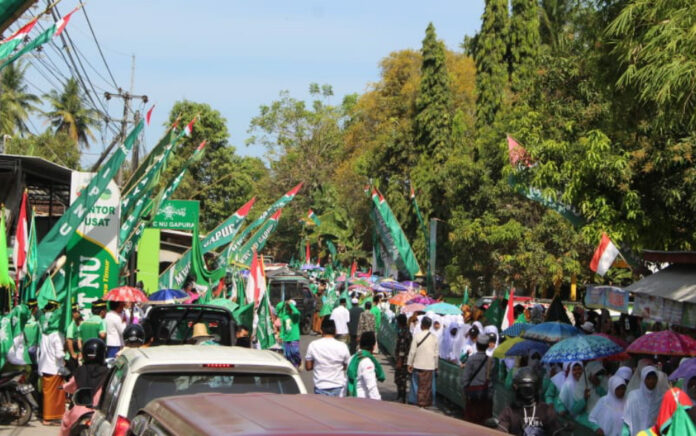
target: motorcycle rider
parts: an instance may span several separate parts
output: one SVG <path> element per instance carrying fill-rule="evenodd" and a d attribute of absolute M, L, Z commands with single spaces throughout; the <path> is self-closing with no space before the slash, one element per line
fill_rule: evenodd
<path fill-rule="evenodd" d="M 146 335 L 144 327 L 139 324 L 129 324 L 124 330 L 122 335 L 125 348 L 137 348 L 143 346 L 145 343 Z"/>
<path fill-rule="evenodd" d="M 108 369 L 105 364 L 106 352 L 106 346 L 103 340 L 96 338 L 88 339 L 83 345 L 82 350 L 82 355 L 84 364 L 78 367 L 69 381 L 63 385 L 64 391 L 69 394 L 73 394 L 77 389 L 88 388 L 94 391 L 92 404 L 97 404 L 101 393 L 101 386 L 108 373 Z M 84 406 L 74 405 L 64 413 L 61 423 L 60 436 L 68 436 L 71 428 L 75 422 L 86 413 L 90 413 L 92 410 Z"/>
<path fill-rule="evenodd" d="M 508 407 L 503 410 L 498 419 L 497 429 L 513 435 L 536 436 L 553 436 L 559 434 L 563 429 L 553 406 L 539 401 L 540 381 L 539 376 L 532 368 L 524 367 L 515 376 L 513 380 L 514 400 Z"/>

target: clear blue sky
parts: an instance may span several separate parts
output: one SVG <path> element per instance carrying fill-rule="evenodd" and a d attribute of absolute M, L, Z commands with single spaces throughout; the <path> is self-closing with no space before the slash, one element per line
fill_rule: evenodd
<path fill-rule="evenodd" d="M 231 142 L 242 155 L 263 156 L 264 149 L 244 146 L 249 122 L 260 106 L 275 100 L 281 90 L 287 90 L 296 98 L 307 98 L 309 82 L 327 83 L 333 86 L 336 103 L 346 94 L 365 91 L 370 83 L 379 79 L 378 61 L 393 51 L 408 48 L 419 49 L 428 22 L 434 22 L 438 36 L 450 49 L 457 50 L 465 35 L 472 35 L 479 29 L 484 0 L 430 1 L 294 1 L 122 0 L 94 0 L 86 3 L 86 8 L 118 85 L 126 89 L 130 86 L 131 54 L 135 54 L 135 94 L 147 94 L 156 105 L 152 126 L 146 135 L 146 148 L 151 147 L 162 133 L 162 125 L 175 101 L 183 98 L 209 104 L 227 119 Z M 108 79 L 82 12 L 78 12 L 67 28 L 78 48 L 98 71 Z M 48 91 L 52 85 L 33 66 L 28 73 L 33 87 Z M 85 65 L 99 93 L 114 88 Z M 48 50 L 44 54 L 67 73 L 67 69 L 56 51 Z M 63 15 L 78 4 L 78 0 L 63 0 L 58 7 Z M 122 105 L 113 99 L 108 105 L 111 116 L 120 117 Z M 104 146 L 99 138 L 90 153 L 98 153 Z M 91 154 L 85 156 L 84 162 L 90 162 L 96 158 Z M 37 122 L 38 131 L 46 127 Z"/>

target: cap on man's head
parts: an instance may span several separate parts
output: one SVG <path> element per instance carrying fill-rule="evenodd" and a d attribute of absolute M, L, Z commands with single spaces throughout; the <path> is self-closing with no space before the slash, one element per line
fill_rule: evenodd
<path fill-rule="evenodd" d="M 36 299 L 31 299 L 25 304 L 30 308 L 34 308 L 38 306 L 38 303 Z"/>
<path fill-rule="evenodd" d="M 355 305 L 359 304 L 359 300 L 357 298 L 353 298 L 351 301 L 351 303 Z"/>
<path fill-rule="evenodd" d="M 60 305 L 60 303 L 58 301 L 54 300 L 48 300 L 45 306 L 44 306 L 43 310 L 48 311 L 54 310 L 58 308 Z"/>
<path fill-rule="evenodd" d="M 80 309 L 79 304 L 76 302 L 74 302 L 71 306 L 72 311 L 79 311 Z"/>
<path fill-rule="evenodd" d="M 488 346 L 489 342 L 489 336 L 484 334 L 483 335 L 479 335 L 477 338 L 477 344 Z"/>
<path fill-rule="evenodd" d="M 99 309 L 106 309 L 107 304 L 106 301 L 100 299 L 93 302 L 92 303 L 92 308 Z"/>

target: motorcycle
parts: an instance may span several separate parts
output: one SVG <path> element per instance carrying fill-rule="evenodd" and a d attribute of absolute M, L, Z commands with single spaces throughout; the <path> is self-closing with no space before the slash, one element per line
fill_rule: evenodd
<path fill-rule="evenodd" d="M 0 423 L 18 426 L 24 426 L 32 419 L 33 410 L 39 407 L 33 395 L 34 391 L 34 386 L 24 382 L 24 373 L 20 371 L 8 373 L 0 374 Z"/>

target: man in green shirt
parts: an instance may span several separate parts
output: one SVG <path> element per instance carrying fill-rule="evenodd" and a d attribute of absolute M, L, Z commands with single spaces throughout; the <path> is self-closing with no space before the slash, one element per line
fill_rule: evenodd
<path fill-rule="evenodd" d="M 89 318 L 80 324 L 77 330 L 78 345 L 79 349 L 82 349 L 82 344 L 88 340 L 94 338 L 99 338 L 105 341 L 106 335 L 106 326 L 104 320 L 106 313 L 106 302 L 102 300 L 93 301 L 91 310 L 92 314 Z"/>
<path fill-rule="evenodd" d="M 301 312 L 296 308 L 294 299 L 279 303 L 276 308 L 277 315 L 280 320 L 281 327 L 280 332 L 280 337 L 283 344 L 284 355 L 295 367 L 299 367 L 301 363 L 301 357 L 299 344 L 300 336 L 300 326 Z"/>
<path fill-rule="evenodd" d="M 79 361 L 81 358 L 81 348 L 78 344 L 78 328 L 82 321 L 82 317 L 77 303 L 72 303 L 72 319 L 70 324 L 68 325 L 66 333 L 66 340 L 68 352 L 65 357 L 67 361 L 66 365 L 71 372 L 75 371 L 79 365 Z"/>
<path fill-rule="evenodd" d="M 380 302 L 380 298 L 379 296 L 375 296 L 374 295 L 373 300 L 372 308 L 370 309 L 371 313 L 375 316 L 375 336 L 379 332 L 381 323 L 381 310 L 379 307 Z"/>

